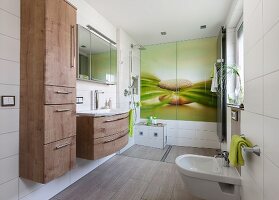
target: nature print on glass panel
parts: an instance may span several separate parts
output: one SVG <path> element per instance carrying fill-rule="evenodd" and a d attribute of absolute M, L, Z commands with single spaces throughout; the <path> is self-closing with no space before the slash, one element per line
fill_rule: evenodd
<path fill-rule="evenodd" d="M 141 118 L 146 118 L 150 116 L 155 116 L 160 119 L 175 120 L 195 121 L 216 122 L 217 118 L 217 98 L 216 94 L 211 92 L 211 79 L 213 67 L 217 59 L 217 37 L 208 38 L 156 45 L 146 46 L 146 50 L 141 51 Z"/>

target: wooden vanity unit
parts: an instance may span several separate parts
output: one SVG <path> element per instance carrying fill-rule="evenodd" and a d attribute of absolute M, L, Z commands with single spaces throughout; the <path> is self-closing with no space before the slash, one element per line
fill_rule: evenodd
<path fill-rule="evenodd" d="M 20 75 L 21 79 L 20 92 L 20 133 L 19 170 L 20 177 L 41 183 L 46 183 L 64 174 L 75 166 L 76 156 L 76 107 L 75 103 L 76 91 L 76 9 L 65 0 L 21 0 L 21 41 Z"/>
<path fill-rule="evenodd" d="M 82 114 L 77 117 L 77 157 L 92 160 L 98 159 L 109 155 L 114 153 L 118 151 L 127 145 L 128 141 L 129 123 L 129 113 L 122 113 L 118 114 L 109 116 L 98 116 Z"/>

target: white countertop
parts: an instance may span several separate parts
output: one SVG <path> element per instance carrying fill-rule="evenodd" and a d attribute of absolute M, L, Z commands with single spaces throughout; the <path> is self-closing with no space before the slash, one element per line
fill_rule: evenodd
<path fill-rule="evenodd" d="M 96 117 L 109 116 L 121 114 L 127 113 L 130 111 L 127 109 L 100 109 L 98 110 L 93 110 L 81 111 L 77 111 L 77 115 L 80 116 L 91 116 Z"/>

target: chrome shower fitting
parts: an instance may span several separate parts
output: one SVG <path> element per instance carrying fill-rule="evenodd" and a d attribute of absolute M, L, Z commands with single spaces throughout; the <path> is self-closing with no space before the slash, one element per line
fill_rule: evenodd
<path fill-rule="evenodd" d="M 131 44 L 131 48 L 134 49 L 132 48 L 136 48 L 140 50 L 145 50 L 146 49 L 143 45 L 139 44 Z"/>

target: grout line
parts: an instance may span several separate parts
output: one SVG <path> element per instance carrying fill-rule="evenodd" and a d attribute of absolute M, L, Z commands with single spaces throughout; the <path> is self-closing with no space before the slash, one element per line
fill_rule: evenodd
<path fill-rule="evenodd" d="M 3 58 L 0 57 L 0 61 L 1 60 L 12 62 L 19 64 L 21 63 L 19 61 L 11 60 Z M 20 68 L 20 67 L 19 66 L 19 68 Z"/>
<path fill-rule="evenodd" d="M 16 39 L 14 40 L 20 41 L 20 39 L 18 38 L 16 38 L 12 36 L 1 33 L 0 34 L 1 35 L 7 37 L 11 39 Z"/>
<path fill-rule="evenodd" d="M 266 33 L 265 30 L 263 30 L 264 37 L 270 33 L 278 24 L 279 26 L 279 20 L 277 20 L 273 25 L 266 30 Z M 264 27 L 262 28 L 264 29 Z"/>
<path fill-rule="evenodd" d="M 0 86 L 16 86 L 20 87 L 20 84 L 16 84 L 2 83 L 0 81 Z"/>
<path fill-rule="evenodd" d="M 0 158 L 0 162 L 1 161 L 5 159 L 7 159 L 13 157 L 19 156 L 19 153 L 17 153 L 6 157 Z"/>
<path fill-rule="evenodd" d="M 270 116 L 268 115 L 263 114 L 265 113 L 261 114 L 257 113 L 252 111 L 246 110 L 243 111 L 247 112 L 251 114 L 255 114 L 263 117 L 274 119 L 279 120 L 279 118 Z"/>
<path fill-rule="evenodd" d="M 19 176 L 14 177 L 16 178 L 9 179 L 9 180 L 2 183 L 0 185 L 1 186 L 15 180 L 15 179 L 19 179 Z M 18 180 L 18 182 L 19 182 L 19 181 Z"/>
<path fill-rule="evenodd" d="M 0 135 L 8 134 L 13 133 L 17 133 L 18 132 L 19 134 L 19 130 L 16 130 L 14 131 L 5 132 L 1 133 L 0 131 Z M 0 108 L 0 110 L 1 110 L 1 109 Z"/>
<path fill-rule="evenodd" d="M 20 19 L 20 16 L 17 15 L 9 11 L 2 8 L 0 8 L 0 10 L 4 10 L 3 11 L 12 15 Z"/>

